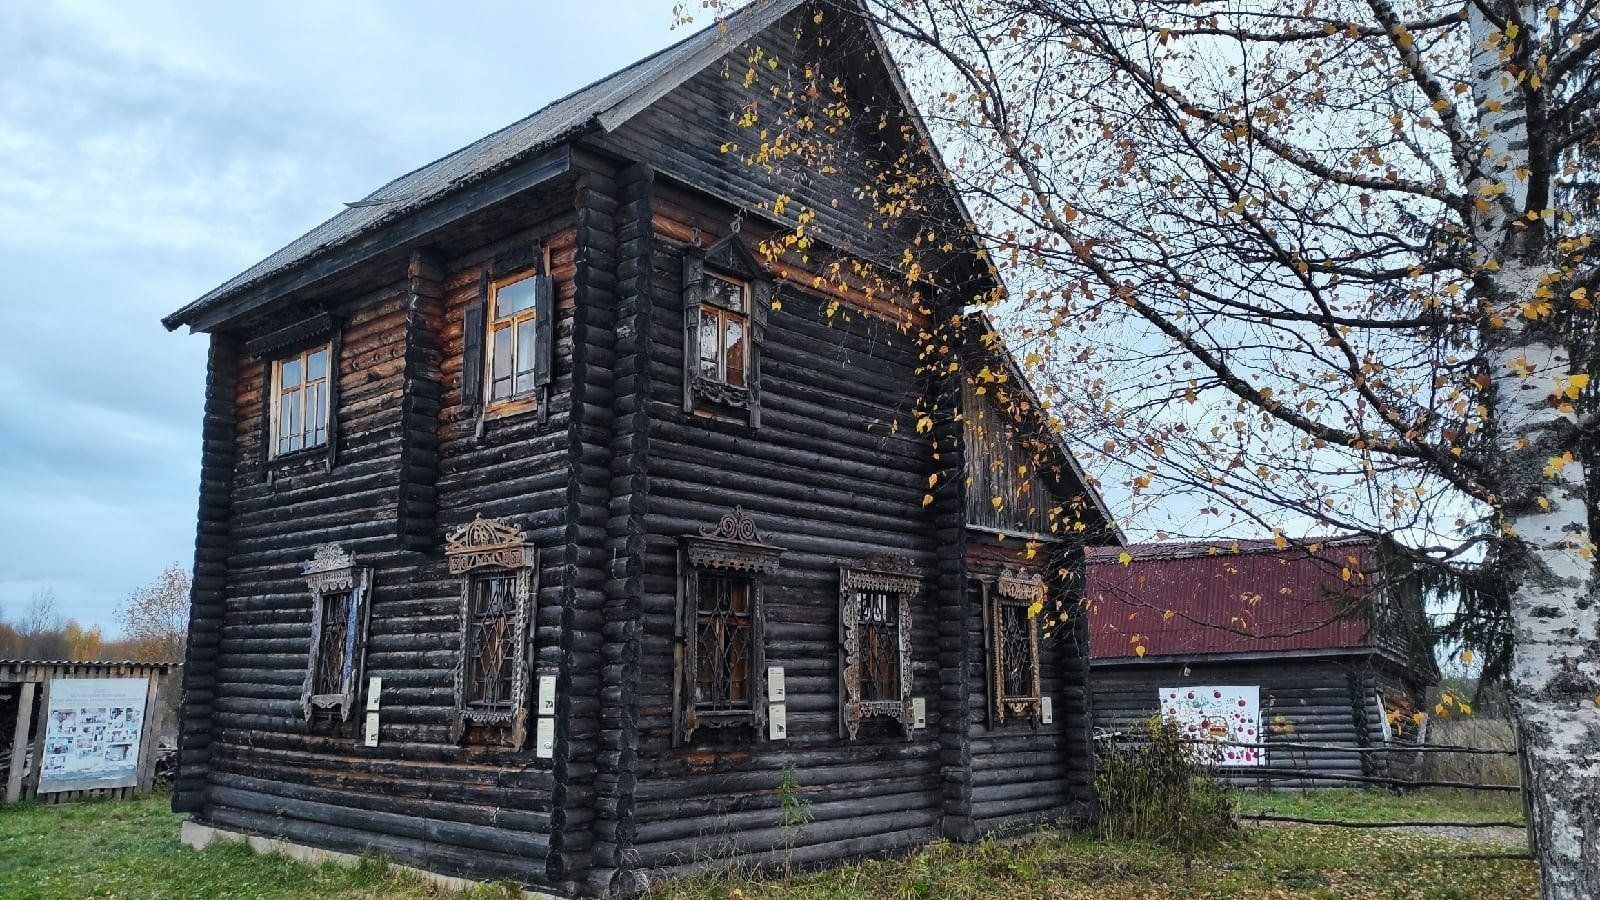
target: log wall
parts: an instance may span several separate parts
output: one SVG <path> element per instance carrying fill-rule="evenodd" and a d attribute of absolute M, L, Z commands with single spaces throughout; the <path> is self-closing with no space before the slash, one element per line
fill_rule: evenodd
<path fill-rule="evenodd" d="M 1366 754 L 1299 748 L 1294 744 L 1339 745 L 1355 748 L 1381 746 L 1384 741 L 1378 703 L 1380 684 L 1385 690 L 1410 695 L 1420 704 L 1420 687 L 1402 672 L 1374 656 L 1292 657 L 1244 660 L 1120 663 L 1098 662 L 1093 665 L 1094 720 L 1097 730 L 1136 731 L 1159 712 L 1159 687 L 1202 685 L 1255 685 L 1260 687 L 1261 719 L 1264 742 L 1275 745 L 1267 750 L 1267 768 L 1304 770 L 1310 774 L 1377 775 L 1409 772 L 1414 754 Z M 1252 783 L 1249 768 L 1238 770 L 1236 780 Z"/>
<path fill-rule="evenodd" d="M 570 510 L 604 475 L 573 479 L 573 440 L 588 427 L 577 404 L 604 391 L 574 392 L 574 370 L 604 353 L 583 343 L 594 331 L 574 314 L 579 290 L 594 291 L 612 265 L 602 240 L 587 240 L 589 221 L 557 207 L 536 224 L 453 256 L 421 252 L 382 289 L 339 303 L 334 312 L 344 320 L 338 361 L 337 454 L 330 469 L 321 454 L 283 463 L 265 459 L 263 392 L 270 359 L 239 359 L 232 379 L 228 343 L 213 347 L 213 378 L 229 388 L 208 402 L 207 474 L 202 491 L 201 537 L 184 735 L 185 762 L 175 805 L 210 823 L 350 852 L 383 852 L 410 864 L 454 874 L 564 888 L 573 869 L 587 868 L 588 750 L 569 758 L 566 734 L 554 761 L 493 746 L 462 746 L 453 738 L 454 680 L 460 645 L 460 582 L 444 570 L 442 534 L 478 516 L 513 516 L 542 550 L 543 571 L 532 635 L 532 671 L 559 675 L 567 691 L 595 706 L 593 648 L 574 641 L 598 606 L 593 560 L 572 549 L 588 538 Z M 558 308 L 555 381 L 543 415 L 531 414 L 482 420 L 461 397 L 462 311 L 476 296 L 480 274 L 494 259 L 539 241 L 550 244 Z M 310 725 L 297 707 L 310 647 L 310 598 L 299 568 L 321 542 L 339 542 L 375 573 L 364 675 L 384 678 L 379 747 L 363 747 L 359 722 Z M 213 618 L 205 590 L 214 584 L 221 609 Z M 562 712 L 580 722 L 585 707 L 568 701 Z M 212 683 L 205 652 L 218 650 Z M 207 554 L 210 534 L 227 553 Z M 232 439 L 211 441 L 225 427 Z"/>

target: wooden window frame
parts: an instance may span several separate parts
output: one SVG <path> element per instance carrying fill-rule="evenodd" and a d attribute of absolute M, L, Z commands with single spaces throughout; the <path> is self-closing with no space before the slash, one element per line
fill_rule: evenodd
<path fill-rule="evenodd" d="M 550 247 L 538 242 L 500 255 L 480 270 L 476 294 L 463 311 L 462 406 L 477 419 L 476 431 L 480 434 L 486 420 L 537 412 L 542 423 L 547 413 L 554 361 L 554 332 L 557 313 Z M 494 334 L 501 321 L 512 328 L 514 362 L 517 324 L 531 320 L 534 324 L 532 389 L 499 399 L 493 398 Z M 533 308 L 496 320 L 495 307 L 501 289 L 533 278 L 535 297 Z M 516 372 L 511 373 L 514 391 Z"/>
<path fill-rule="evenodd" d="M 314 454 L 332 445 L 334 428 L 334 398 L 337 379 L 335 344 L 331 339 L 303 347 L 295 353 L 274 357 L 268 369 L 269 392 L 267 452 L 269 460 L 285 459 Z M 301 369 L 300 384 L 292 390 L 298 397 L 302 429 L 300 433 L 302 446 L 288 450 L 281 449 L 283 436 L 280 418 L 284 393 L 281 374 L 284 364 L 297 360 Z M 308 378 L 310 357 L 320 352 L 327 353 L 326 372 L 321 380 L 322 388 L 321 412 L 324 420 L 323 437 L 317 444 L 307 443 L 309 432 L 307 428 L 309 411 L 305 398 L 311 383 Z"/>
<path fill-rule="evenodd" d="M 684 412 L 722 418 L 742 416 L 751 427 L 760 427 L 761 361 L 767 316 L 774 296 L 774 283 L 767 270 L 739 237 L 736 230 L 704 250 L 688 248 L 683 257 L 683 311 L 684 315 L 683 394 Z M 742 285 L 746 310 L 743 316 L 745 349 L 743 362 L 744 386 L 727 384 L 725 350 L 719 350 L 719 378 L 709 378 L 700 372 L 700 337 L 702 313 L 712 310 L 718 322 L 720 347 L 728 315 L 738 315 L 712 299 L 715 294 L 709 287 L 717 280 Z"/>
<path fill-rule="evenodd" d="M 449 573 L 460 578 L 460 645 L 455 676 L 454 740 L 461 742 L 469 726 L 503 731 L 499 742 L 517 751 L 523 748 L 527 731 L 531 624 L 534 619 L 539 577 L 538 552 L 528 542 L 522 529 L 506 520 L 479 517 L 447 534 L 445 553 Z M 472 657 L 473 593 L 475 585 L 487 577 L 511 578 L 516 609 L 512 626 L 512 695 L 505 709 L 482 709 L 468 702 L 470 661 Z"/>
<path fill-rule="evenodd" d="M 678 557 L 678 587 L 675 644 L 674 715 L 673 746 L 689 742 L 699 728 L 723 729 L 748 725 L 757 739 L 763 739 L 766 720 L 766 681 L 764 639 L 764 605 L 765 581 L 778 573 L 782 550 L 766 542 L 755 523 L 741 508 L 736 507 L 722 516 L 716 525 L 702 527 L 696 536 L 681 536 Z M 749 686 L 747 703 L 735 709 L 707 709 L 696 703 L 700 615 L 699 606 L 701 578 L 718 576 L 749 579 Z"/>
<path fill-rule="evenodd" d="M 312 600 L 308 662 L 300 700 L 304 716 L 309 723 L 317 710 L 335 710 L 340 721 L 348 721 L 355 705 L 364 671 L 364 658 L 369 622 L 369 605 L 373 574 L 372 569 L 358 566 L 353 556 L 337 544 L 324 544 L 315 549 L 311 560 L 301 566 Z M 345 656 L 339 691 L 332 693 L 316 693 L 321 657 L 322 634 L 329 598 L 346 593 L 350 596 L 346 619 Z"/>
<path fill-rule="evenodd" d="M 861 726 L 868 719 L 886 719 L 898 722 L 908 737 L 916 726 L 913 701 L 912 606 L 921 591 L 922 582 L 910 560 L 888 557 L 872 557 L 853 566 L 840 568 L 840 737 L 856 740 Z M 884 593 L 897 597 L 897 676 L 899 695 L 898 699 L 869 701 L 862 698 L 861 604 L 866 593 Z"/>
<path fill-rule="evenodd" d="M 991 711 L 994 724 L 1004 724 L 1008 719 L 1038 722 L 1042 713 L 1041 670 L 1039 620 L 1035 607 L 1042 609 L 1048 596 L 1046 582 L 1040 575 L 1005 572 L 995 578 L 983 580 L 984 604 L 989 646 Z M 1030 690 L 1026 694 L 1012 695 L 1006 693 L 1005 684 L 1006 659 L 1004 633 L 1004 610 L 1022 609 L 1029 631 Z"/>

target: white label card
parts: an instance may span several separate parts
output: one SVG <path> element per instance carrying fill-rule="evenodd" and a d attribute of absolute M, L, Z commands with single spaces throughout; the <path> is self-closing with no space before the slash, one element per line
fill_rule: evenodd
<path fill-rule="evenodd" d="M 541 675 L 538 679 L 538 707 L 537 714 L 543 716 L 554 715 L 556 711 L 556 675 Z"/>
<path fill-rule="evenodd" d="M 786 706 L 780 703 L 769 704 L 769 739 L 776 740 L 782 740 L 787 739 Z"/>
<path fill-rule="evenodd" d="M 1040 718 L 1042 724 L 1053 724 L 1053 698 L 1050 696 L 1042 696 L 1040 702 Z"/>
<path fill-rule="evenodd" d="M 768 694 L 767 701 L 777 703 L 786 702 L 786 693 L 784 668 L 780 666 L 771 666 L 767 668 Z"/>
<path fill-rule="evenodd" d="M 381 676 L 374 676 L 369 679 L 366 708 L 369 711 L 378 711 L 380 708 L 380 700 L 383 680 Z"/>
<path fill-rule="evenodd" d="M 926 699 L 923 697 L 914 697 L 912 700 L 912 707 L 914 722 L 914 728 L 919 729 L 926 728 L 927 724 L 927 716 Z"/>
<path fill-rule="evenodd" d="M 364 739 L 365 746 L 370 747 L 376 747 L 379 743 L 379 713 L 375 711 L 367 713 L 365 722 Z"/>
<path fill-rule="evenodd" d="M 554 757 L 555 733 L 555 723 L 553 718 L 542 717 L 537 720 L 535 740 L 536 746 L 536 757 L 548 759 Z"/>

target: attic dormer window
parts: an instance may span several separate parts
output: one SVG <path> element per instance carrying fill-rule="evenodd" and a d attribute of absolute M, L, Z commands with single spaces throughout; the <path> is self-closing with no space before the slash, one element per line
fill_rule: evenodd
<path fill-rule="evenodd" d="M 764 267 L 744 245 L 735 233 L 701 251 L 692 247 L 684 252 L 684 411 L 714 418 L 743 420 L 753 427 L 760 425 L 760 349 L 764 334 L 766 314 L 772 303 L 773 284 Z"/>

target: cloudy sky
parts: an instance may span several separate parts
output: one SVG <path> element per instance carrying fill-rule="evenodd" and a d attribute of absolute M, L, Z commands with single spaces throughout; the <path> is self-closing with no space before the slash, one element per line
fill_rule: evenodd
<path fill-rule="evenodd" d="M 205 338 L 163 330 L 157 319 L 193 299 L 392 177 L 448 152 L 682 36 L 671 30 L 672 0 L 595 0 L 577 5 L 530 2 L 447 2 L 92 3 L 57 0 L 51 4 L 0 3 L 0 359 L 0 615 L 14 616 L 37 589 L 54 588 L 60 613 L 108 627 L 121 598 L 172 562 L 191 562 Z"/>

